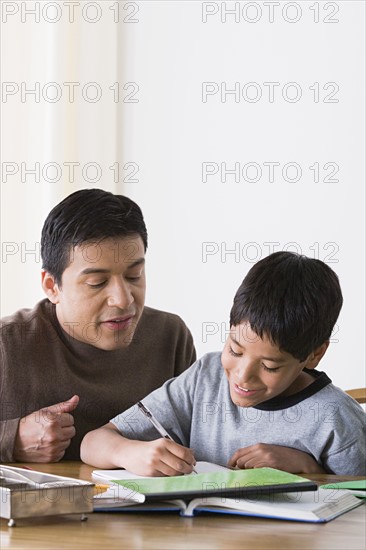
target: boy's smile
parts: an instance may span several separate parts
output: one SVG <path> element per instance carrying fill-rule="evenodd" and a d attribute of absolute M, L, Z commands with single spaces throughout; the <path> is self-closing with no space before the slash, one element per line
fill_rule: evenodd
<path fill-rule="evenodd" d="M 315 368 L 326 349 L 327 343 L 316 350 L 305 360 L 301 362 L 290 354 L 281 350 L 265 336 L 261 339 L 250 327 L 249 323 L 243 323 L 231 328 L 221 358 L 222 364 L 229 382 L 231 399 L 237 405 L 243 407 L 252 407 L 280 395 L 287 396 L 296 393 L 305 388 L 313 382 L 313 378 L 307 373 L 302 371 L 305 367 L 309 369 Z"/>

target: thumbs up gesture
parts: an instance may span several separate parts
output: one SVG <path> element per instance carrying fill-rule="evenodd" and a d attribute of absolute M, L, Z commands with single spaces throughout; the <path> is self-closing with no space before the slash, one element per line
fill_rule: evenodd
<path fill-rule="evenodd" d="M 67 401 L 55 404 L 51 406 L 43 408 L 24 417 L 20 421 L 13 454 L 16 461 L 33 462 L 56 462 L 61 459 L 75 434 L 74 419 L 71 413 L 77 406 L 79 401 L 79 396 L 75 395 Z"/>

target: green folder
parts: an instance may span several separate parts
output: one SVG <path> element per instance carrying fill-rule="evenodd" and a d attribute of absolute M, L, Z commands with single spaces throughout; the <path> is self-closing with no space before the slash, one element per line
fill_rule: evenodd
<path fill-rule="evenodd" d="M 231 470 L 179 476 L 142 478 L 125 480 L 113 480 L 113 482 L 123 486 L 132 493 L 145 495 L 145 501 L 151 501 L 165 499 L 184 499 L 201 498 L 215 496 L 237 498 L 245 498 L 254 497 L 260 494 L 269 494 L 281 492 L 317 491 L 317 484 L 305 478 L 293 474 L 270 468 L 259 468 L 248 470 Z"/>
<path fill-rule="evenodd" d="M 325 489 L 330 489 L 334 490 L 343 489 L 349 490 L 350 492 L 358 497 L 362 498 L 366 498 L 366 479 L 359 480 L 351 480 L 353 481 L 336 482 L 320 486 Z"/>

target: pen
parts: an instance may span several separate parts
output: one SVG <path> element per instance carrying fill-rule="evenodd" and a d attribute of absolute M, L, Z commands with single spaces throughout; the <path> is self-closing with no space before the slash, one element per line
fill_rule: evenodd
<path fill-rule="evenodd" d="M 138 404 L 137 405 L 141 411 L 149 420 L 163 438 L 173 441 L 175 441 L 160 423 L 154 416 L 148 408 L 140 401 L 136 403 Z M 197 474 L 197 471 L 193 467 L 193 472 Z"/>

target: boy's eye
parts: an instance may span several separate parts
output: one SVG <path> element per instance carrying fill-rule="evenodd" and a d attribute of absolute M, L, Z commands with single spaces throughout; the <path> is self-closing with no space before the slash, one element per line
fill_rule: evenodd
<path fill-rule="evenodd" d="M 233 350 L 231 346 L 229 346 L 229 353 L 235 357 L 241 357 L 242 354 L 241 353 L 237 353 Z"/>
<path fill-rule="evenodd" d="M 267 372 L 271 372 L 272 373 L 278 371 L 279 369 L 278 367 L 272 368 L 268 368 L 266 365 L 262 364 L 262 368 Z"/>

